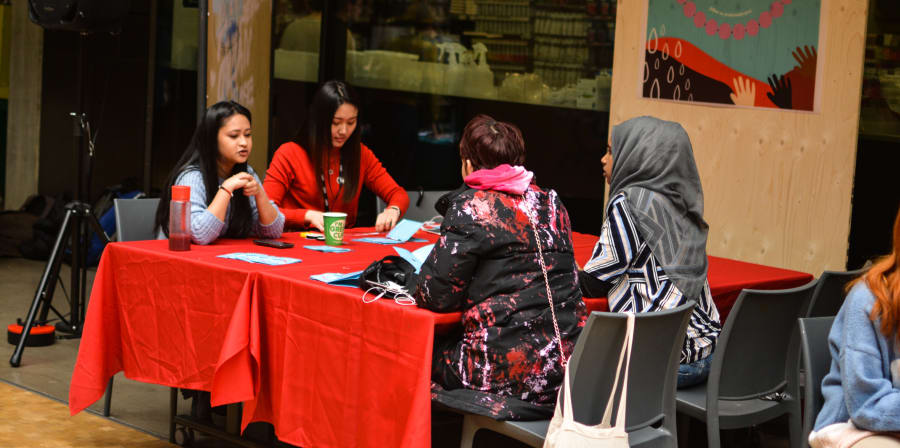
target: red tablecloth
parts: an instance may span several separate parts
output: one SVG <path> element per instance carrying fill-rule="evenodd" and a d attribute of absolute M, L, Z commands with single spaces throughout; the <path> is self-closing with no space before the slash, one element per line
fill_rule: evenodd
<path fill-rule="evenodd" d="M 813 279 L 812 275 L 806 273 L 713 256 L 709 256 L 708 277 L 711 293 L 720 315 L 723 324 L 742 289 L 762 289 L 766 290 L 783 289 L 799 286 L 807 283 Z M 589 259 L 597 238 L 593 235 L 578 233 L 574 233 L 573 238 L 576 260 L 580 266 L 584 266 Z M 588 299 L 588 307 L 595 310 L 608 311 L 608 304 L 604 298 L 597 302 Z"/>
<path fill-rule="evenodd" d="M 280 250 L 252 245 L 248 240 L 221 241 L 209 246 L 192 246 L 191 252 L 168 252 L 166 241 L 114 243 L 107 247 L 97 271 L 77 361 L 70 387 L 70 410 L 74 415 L 101 397 L 109 378 L 121 369 L 130 379 L 175 387 L 210 390 L 214 404 L 244 402 L 244 424 L 254 421 L 271 421 L 280 440 L 307 447 L 324 446 L 427 446 L 430 442 L 430 371 L 432 343 L 436 328 L 458 324 L 460 313 L 440 314 L 383 300 L 363 304 L 360 289 L 331 286 L 308 279 L 314 273 L 359 271 L 371 262 L 395 251 L 389 246 L 349 242 L 350 253 L 319 253 L 301 246 L 321 244 L 289 233 L 283 238 L 296 244 L 294 249 Z M 725 313 L 742 287 L 777 288 L 800 285 L 811 279 L 808 274 L 710 257 L 710 284 L 715 299 Z M 302 263 L 282 266 L 259 265 L 216 257 L 231 252 L 258 252 L 304 259 Z M 576 259 L 582 264 L 590 255 L 596 236 L 575 234 Z M 590 309 L 606 309 L 605 299 L 587 301 Z M 412 249 L 424 243 L 408 243 L 402 246 Z M 433 240 L 435 236 L 419 232 L 419 236 Z M 353 230 L 344 239 L 353 240 Z"/>

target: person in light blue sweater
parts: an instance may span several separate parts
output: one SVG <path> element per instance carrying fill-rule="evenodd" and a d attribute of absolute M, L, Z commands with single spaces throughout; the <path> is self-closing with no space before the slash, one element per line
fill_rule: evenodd
<path fill-rule="evenodd" d="M 284 225 L 284 216 L 273 202 L 269 200 L 259 178 L 247 162 L 252 149 L 251 118 L 250 111 L 234 101 L 223 101 L 210 106 L 200 120 L 189 145 L 171 174 L 163 193 L 156 215 L 156 226 L 160 238 L 168 237 L 169 206 L 172 185 L 185 185 L 190 187 L 192 243 L 202 245 L 209 244 L 221 237 L 244 238 L 252 235 L 267 238 L 280 238 Z"/>
<path fill-rule="evenodd" d="M 824 403 L 817 417 L 810 440 L 813 447 L 846 446 L 860 447 L 869 446 L 900 447 L 900 440 L 893 433 L 900 433 L 900 341 L 897 334 L 900 329 L 900 239 L 900 214 L 897 215 L 893 233 L 893 253 L 875 263 L 864 275 L 855 281 L 834 321 L 829 337 L 829 346 L 832 357 L 830 372 L 825 376 L 821 385 Z"/>

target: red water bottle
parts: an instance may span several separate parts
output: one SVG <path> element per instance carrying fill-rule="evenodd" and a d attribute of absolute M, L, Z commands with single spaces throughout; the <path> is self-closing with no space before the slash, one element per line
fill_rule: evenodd
<path fill-rule="evenodd" d="M 169 249 L 173 251 L 186 251 L 190 250 L 191 236 L 190 210 L 190 186 L 172 185 L 169 220 Z"/>

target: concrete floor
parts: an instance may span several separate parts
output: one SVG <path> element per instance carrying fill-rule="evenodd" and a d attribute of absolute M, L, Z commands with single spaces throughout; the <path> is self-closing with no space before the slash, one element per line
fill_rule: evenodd
<path fill-rule="evenodd" d="M 14 347 L 7 344 L 7 349 L 1 352 L 5 358 L 0 363 L 0 379 L 44 394 L 67 404 L 69 383 L 77 355 L 79 339 L 63 339 L 48 347 L 26 347 L 19 368 L 12 368 L 8 362 Z M 168 439 L 168 422 L 169 388 L 129 380 L 120 373 L 116 376 L 111 409 L 111 419 L 163 439 Z M 46 262 L 12 258 L 0 258 L 0 322 L 8 325 L 16 322 L 17 318 L 25 319 Z M 787 432 L 783 420 L 751 430 L 723 431 L 723 446 L 733 448 L 770 447 L 788 447 Z M 433 447 L 458 447 L 462 419 L 452 415 L 434 415 Z M 476 439 L 476 446 L 507 447 L 524 447 L 511 439 L 481 431 Z M 692 422 L 687 447 L 706 447 L 705 428 L 702 423 Z M 68 312 L 68 301 L 61 288 L 57 287 L 52 303 L 63 313 Z M 69 288 L 69 268 L 64 264 L 61 276 L 65 290 Z M 98 414 L 102 411 L 102 399 L 88 409 Z M 178 413 L 187 413 L 190 402 L 181 401 Z M 220 443 L 206 440 L 195 446 L 224 446 Z M 89 292 L 94 273 L 92 269 L 88 274 L 87 292 Z"/>

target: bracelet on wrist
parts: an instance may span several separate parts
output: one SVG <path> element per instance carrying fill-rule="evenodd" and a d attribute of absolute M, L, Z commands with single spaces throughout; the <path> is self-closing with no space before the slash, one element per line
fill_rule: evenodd
<path fill-rule="evenodd" d="M 401 209 L 397 206 L 393 205 L 389 206 L 384 210 L 387 210 L 392 209 L 396 211 L 398 216 L 402 215 Z"/>
<path fill-rule="evenodd" d="M 233 193 L 226 188 L 225 189 L 224 185 L 219 185 L 219 189 L 225 192 L 229 195 L 229 199 L 233 197 Z"/>

